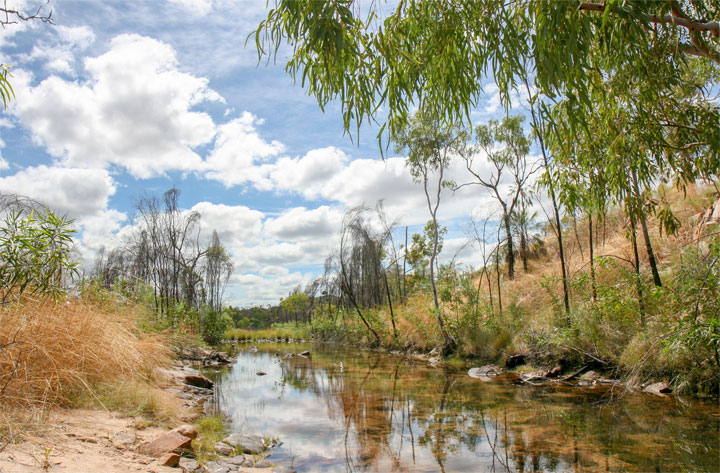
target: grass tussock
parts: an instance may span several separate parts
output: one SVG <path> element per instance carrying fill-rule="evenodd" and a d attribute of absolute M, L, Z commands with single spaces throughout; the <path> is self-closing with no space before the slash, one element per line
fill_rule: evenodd
<path fill-rule="evenodd" d="M 192 446 L 196 459 L 200 464 L 204 464 L 208 461 L 216 458 L 217 456 L 214 449 L 215 445 L 225 437 L 228 432 L 220 415 L 202 417 L 197 423 L 198 433 L 198 437 L 192 442 Z"/>
<path fill-rule="evenodd" d="M 303 334 L 296 330 L 289 328 L 275 328 L 251 330 L 251 329 L 237 329 L 230 329 L 225 332 L 225 338 L 231 340 L 271 340 L 278 339 L 301 338 Z"/>
<path fill-rule="evenodd" d="M 159 407 L 163 403 L 157 393 L 152 391 L 149 384 L 154 367 L 170 364 L 170 354 L 161 336 L 144 334 L 137 329 L 133 306 L 112 306 L 79 300 L 63 302 L 27 299 L 16 304 L 0 307 L 0 405 L 3 410 L 15 408 L 44 410 L 55 405 L 70 406 L 89 403 L 91 399 L 109 408 L 127 407 L 162 417 L 170 414 Z"/>

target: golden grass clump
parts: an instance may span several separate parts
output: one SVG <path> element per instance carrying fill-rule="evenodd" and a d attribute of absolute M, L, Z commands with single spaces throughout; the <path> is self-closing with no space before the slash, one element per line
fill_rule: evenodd
<path fill-rule="evenodd" d="M 94 392 L 98 386 L 110 380 L 137 382 L 150 380 L 154 367 L 170 364 L 170 352 L 158 335 L 143 334 L 136 327 L 133 309 L 115 310 L 80 300 L 61 302 L 28 299 L 18 303 L 0 307 L 0 406 L 7 407 L 44 408 L 54 405 L 68 405 L 78 398 L 89 394 L 99 400 Z"/>

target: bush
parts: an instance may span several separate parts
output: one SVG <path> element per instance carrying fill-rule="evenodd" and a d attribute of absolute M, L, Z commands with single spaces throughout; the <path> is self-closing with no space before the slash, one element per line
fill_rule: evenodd
<path fill-rule="evenodd" d="M 77 275 L 77 264 L 70 261 L 70 251 L 72 247 L 72 220 L 63 220 L 47 209 L 29 210 L 22 208 L 11 208 L 0 220 L 0 304 L 18 298 L 24 293 L 48 295 L 57 299 L 62 293 L 63 280 Z"/>

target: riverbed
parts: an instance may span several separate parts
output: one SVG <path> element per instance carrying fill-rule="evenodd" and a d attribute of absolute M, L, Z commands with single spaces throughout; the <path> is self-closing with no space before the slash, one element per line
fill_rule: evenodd
<path fill-rule="evenodd" d="M 519 385 L 501 377 L 488 382 L 468 377 L 465 369 L 436 368 L 402 356 L 325 345 L 260 343 L 256 352 L 243 343 L 236 348 L 237 364 L 216 374 L 219 407 L 231 430 L 279 438 L 282 444 L 272 449 L 271 459 L 302 472 L 396 472 L 611 471 L 720 471 L 720 407 L 712 400 L 671 396 L 662 398 L 646 394 L 627 395 L 622 388 L 601 386 L 583 388 L 556 384 L 539 386 Z M 296 355 L 309 350 L 308 358 Z"/>

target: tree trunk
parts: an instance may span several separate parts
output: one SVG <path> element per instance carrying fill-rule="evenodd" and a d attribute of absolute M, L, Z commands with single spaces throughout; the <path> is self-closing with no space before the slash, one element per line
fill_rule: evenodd
<path fill-rule="evenodd" d="M 504 208 L 504 213 L 503 217 L 506 235 L 507 237 L 507 243 L 508 275 L 510 280 L 514 280 L 514 251 L 513 247 L 511 230 L 510 221 L 510 216 Z"/>
<path fill-rule="evenodd" d="M 393 328 L 393 332 L 396 342 L 398 338 L 396 326 L 393 309 L 391 297 L 388 283 L 386 274 L 385 276 L 385 285 L 388 301 L 391 319 L 392 326 Z"/>
<path fill-rule="evenodd" d="M 641 319 L 641 326 L 645 327 L 645 321 L 646 317 L 644 304 L 644 300 L 640 270 L 639 254 L 637 244 L 636 226 L 634 214 L 630 213 L 631 231 L 631 236 L 634 256 L 635 264 L 635 273 L 636 285 L 638 296 L 638 300 Z"/>
<path fill-rule="evenodd" d="M 657 266 L 656 261 L 649 234 L 644 210 L 640 213 L 640 221 L 649 261 L 653 277 L 654 285 L 657 287 L 663 287 Z M 640 202 L 640 195 L 636 171 L 632 172 L 633 185 L 638 202 Z"/>
<path fill-rule="evenodd" d="M 591 275 L 592 295 L 592 299 L 594 302 L 597 298 L 597 292 L 595 271 L 594 262 L 593 234 L 592 212 L 588 213 L 589 235 L 589 242 L 590 264 Z"/>

